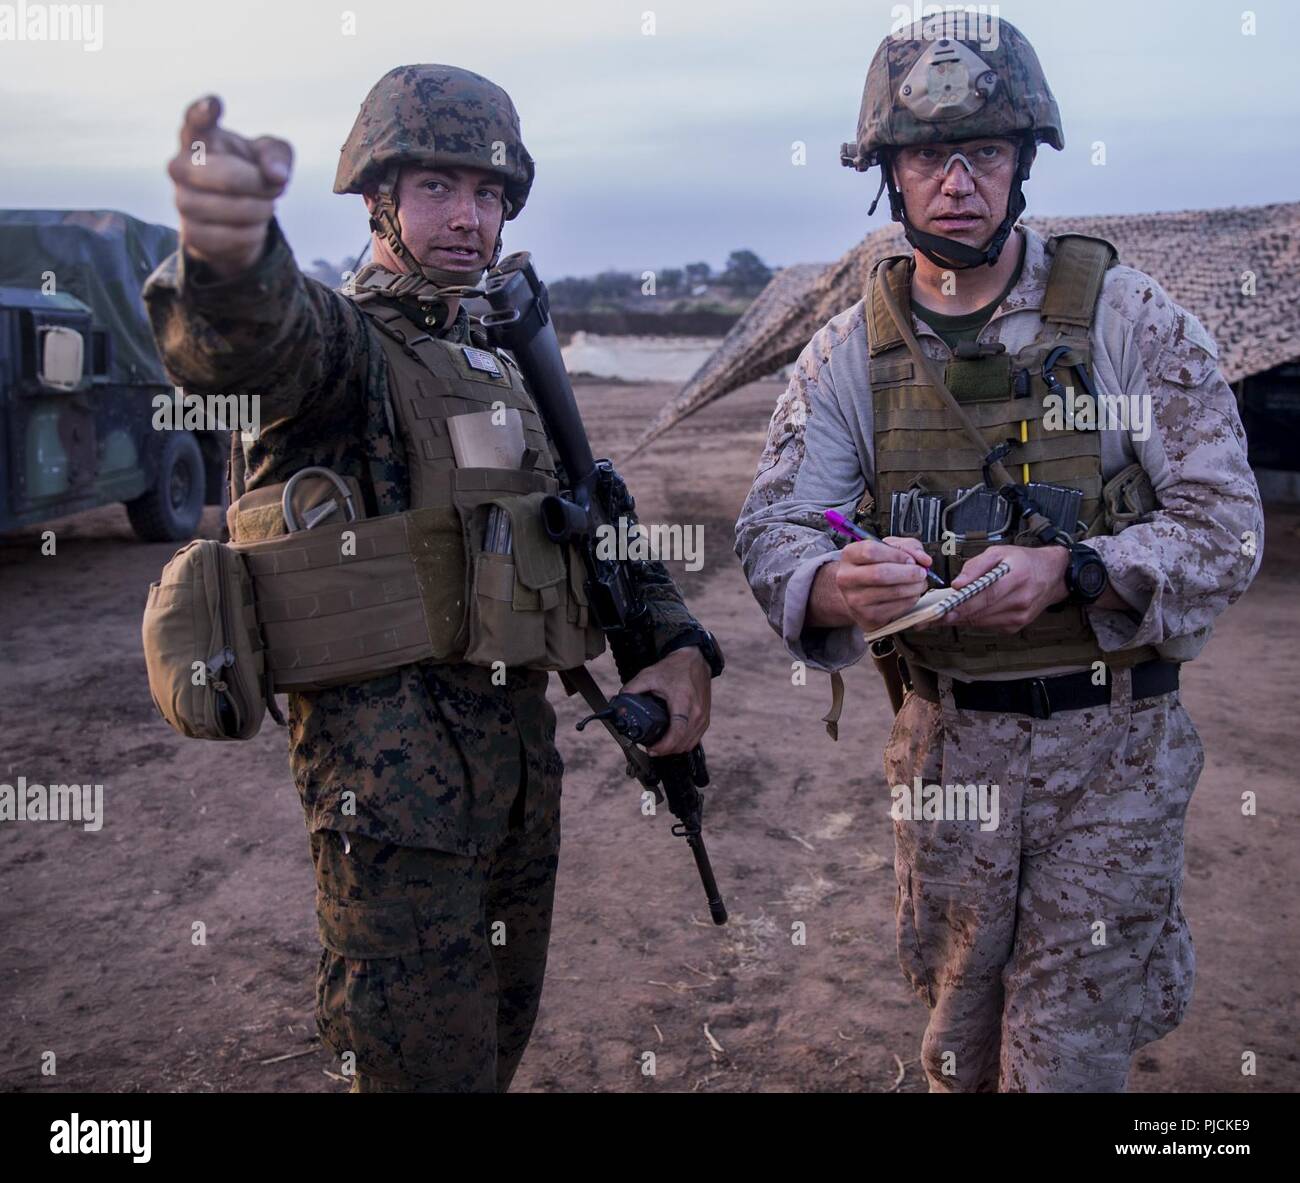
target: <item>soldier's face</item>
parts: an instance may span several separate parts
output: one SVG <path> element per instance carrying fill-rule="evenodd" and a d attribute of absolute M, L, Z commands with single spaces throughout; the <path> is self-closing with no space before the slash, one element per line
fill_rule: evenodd
<path fill-rule="evenodd" d="M 447 270 L 479 273 L 489 264 L 505 212 L 503 183 L 497 174 L 473 168 L 451 168 L 437 169 L 405 167 L 399 173 L 397 188 L 398 219 L 405 244 L 421 263 Z"/>
<path fill-rule="evenodd" d="M 1006 213 L 1017 162 L 1017 144 L 1007 139 L 983 139 L 949 143 L 932 143 L 902 149 L 893 161 L 895 182 L 902 195 L 909 220 L 922 231 L 958 241 L 977 249 L 989 243 Z"/>

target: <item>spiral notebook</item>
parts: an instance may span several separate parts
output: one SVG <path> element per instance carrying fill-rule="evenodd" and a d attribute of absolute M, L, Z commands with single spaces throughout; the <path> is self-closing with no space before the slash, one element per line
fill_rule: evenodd
<path fill-rule="evenodd" d="M 960 590 L 945 588 L 932 589 L 923 594 L 914 607 L 906 613 L 880 628 L 865 634 L 865 641 L 869 643 L 919 625 L 936 620 L 994 583 L 1009 571 L 1007 562 L 1000 562 L 988 572 Z"/>

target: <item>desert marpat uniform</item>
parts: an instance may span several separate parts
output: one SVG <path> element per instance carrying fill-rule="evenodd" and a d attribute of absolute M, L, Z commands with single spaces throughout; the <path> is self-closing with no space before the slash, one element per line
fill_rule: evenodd
<path fill-rule="evenodd" d="M 908 693 L 883 756 L 887 785 L 999 785 L 1001 825 L 983 832 L 977 820 L 896 820 L 897 931 L 900 966 L 931 1012 L 921 1056 L 932 1090 L 1122 1090 L 1133 1052 L 1179 1024 L 1191 997 L 1193 945 L 1180 904 L 1184 814 L 1203 764 L 1202 744 L 1175 691 L 1133 699 L 1131 670 L 1111 668 L 1111 702 L 1100 707 L 1052 712 L 1048 718 L 957 707 L 951 670 L 937 670 L 938 703 Z M 1153 646 L 1172 660 L 1189 660 L 1205 645 L 1215 617 L 1244 592 L 1259 564 L 1263 515 L 1233 394 L 1217 369 L 1215 346 L 1199 323 L 1142 273 L 1117 264 L 1107 271 L 1090 333 L 1093 377 L 1099 394 L 1149 396 L 1152 423 L 1145 441 L 1118 426 L 1099 430 L 1102 475 L 1107 481 L 1136 460 L 1149 475 L 1159 507 L 1118 534 L 1089 537 L 1131 613 L 1088 608 L 1087 619 L 1103 654 Z M 737 546 L 752 589 L 792 656 L 824 671 L 843 670 L 866 652 L 860 628 L 812 628 L 804 623 L 815 573 L 840 554 L 823 527 L 826 507 L 851 513 L 875 481 L 873 404 L 864 302 L 828 322 L 804 351 L 774 415 L 755 481 L 737 524 Z M 1021 276 L 977 338 L 1016 353 L 1038 336 L 1051 256 L 1042 237 L 1021 225 L 1025 254 Z M 911 315 L 912 330 L 939 367 L 953 355 L 925 322 Z M 1047 676 L 1081 667 L 1047 664 L 1035 670 L 980 675 L 989 679 Z M 881 795 L 880 814 L 888 817 L 892 799 Z"/>
<path fill-rule="evenodd" d="M 289 697 L 290 763 L 305 813 L 317 878 L 322 952 L 317 979 L 317 1017 L 323 1037 L 338 1053 L 355 1053 L 358 1090 L 505 1090 L 529 1038 L 542 988 L 560 834 L 561 764 L 544 670 L 511 668 L 503 685 L 495 685 L 488 667 L 425 661 L 373 679 Z M 178 251 L 149 280 L 144 295 L 167 370 L 189 393 L 252 393 L 261 397 L 261 434 L 244 445 L 243 485 L 251 490 L 282 482 L 303 467 L 321 465 L 360 482 L 369 517 L 408 509 L 410 471 L 389 400 L 389 369 L 376 331 L 354 302 L 301 274 L 275 220 L 263 256 L 252 270 L 230 281 L 214 280 Z M 640 570 L 660 648 L 695 624 L 666 571 L 656 562 Z M 438 336 L 486 348 L 462 307 L 453 325 Z M 416 304 L 382 300 L 421 325 L 426 312 Z"/>

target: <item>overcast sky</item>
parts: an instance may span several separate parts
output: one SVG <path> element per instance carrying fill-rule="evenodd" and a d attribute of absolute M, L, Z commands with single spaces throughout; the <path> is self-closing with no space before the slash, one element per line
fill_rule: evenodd
<path fill-rule="evenodd" d="M 175 225 L 165 168 L 185 104 L 211 89 L 225 99 L 228 127 L 245 134 L 276 133 L 294 144 L 297 168 L 278 215 L 300 260 L 354 255 L 366 241 L 364 204 L 330 192 L 339 150 L 365 93 L 388 68 L 410 61 L 446 62 L 484 73 L 513 94 L 538 175 L 527 209 L 507 230 L 506 250 L 531 249 L 544 276 L 589 274 L 609 266 L 635 271 L 703 259 L 718 266 L 732 249 L 750 247 L 771 264 L 832 260 L 888 217 L 887 204 L 866 220 L 876 179 L 839 166 L 839 144 L 853 138 L 866 65 L 893 21 L 891 3 L 824 0 L 494 0 L 488 3 L 417 0 L 106 0 L 100 51 L 75 44 L 0 40 L 0 203 L 13 207 L 112 208 Z M 994 7 L 1033 41 L 1063 112 L 1067 150 L 1042 149 L 1027 192 L 1030 214 L 1081 214 L 1198 208 L 1296 199 L 1300 170 L 1300 18 L 1295 0 L 1022 0 Z M 806 143 L 807 165 L 791 164 L 794 141 Z M 1092 164 L 1093 142 L 1105 142 L 1106 165 Z M 1245 9 L 1255 13 L 1256 35 L 1242 34 Z M 355 35 L 345 35 L 343 12 L 355 13 Z M 654 13 L 654 35 L 643 33 L 647 12 Z"/>

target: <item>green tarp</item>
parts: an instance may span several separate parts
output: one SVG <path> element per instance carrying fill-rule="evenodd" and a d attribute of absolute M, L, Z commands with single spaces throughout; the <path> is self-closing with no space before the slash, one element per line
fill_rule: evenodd
<path fill-rule="evenodd" d="M 96 328 L 107 329 L 112 338 L 108 379 L 115 384 L 169 384 L 153 340 L 140 291 L 146 277 L 177 247 L 177 233 L 169 227 L 148 223 L 116 211 L 43 210 L 0 210 L 0 285 L 41 290 L 44 272 L 53 272 L 56 292 L 73 295 L 92 308 Z"/>

